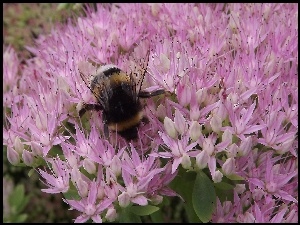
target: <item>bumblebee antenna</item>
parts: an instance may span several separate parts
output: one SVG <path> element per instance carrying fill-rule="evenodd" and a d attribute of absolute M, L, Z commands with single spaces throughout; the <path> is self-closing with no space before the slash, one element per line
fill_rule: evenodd
<path fill-rule="evenodd" d="M 150 50 L 148 49 L 146 57 L 147 59 L 147 63 L 143 73 L 139 89 L 138 93 L 142 92 L 141 91 L 142 86 L 144 79 L 147 69 L 149 62 Z M 137 95 L 138 97 L 138 101 L 140 97 L 139 96 L 139 95 Z"/>
<path fill-rule="evenodd" d="M 95 97 L 99 103 L 101 103 L 102 106 L 104 106 L 104 105 L 103 101 L 99 98 L 99 94 L 95 93 L 91 88 L 89 84 L 87 82 L 85 77 L 83 73 L 79 70 L 80 75 L 85 84 L 89 89 L 91 92 Z"/>
<path fill-rule="evenodd" d="M 94 93 L 92 89 L 91 89 L 89 84 L 86 82 L 86 78 L 85 78 L 83 73 L 79 70 L 80 75 L 85 84 L 90 90 L 94 95 Z"/>

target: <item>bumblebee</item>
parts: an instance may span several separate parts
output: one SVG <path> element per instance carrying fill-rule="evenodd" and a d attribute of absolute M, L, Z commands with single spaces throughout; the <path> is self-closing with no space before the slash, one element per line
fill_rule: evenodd
<path fill-rule="evenodd" d="M 131 72 L 129 75 L 114 65 L 106 65 L 99 68 L 95 75 L 91 78 L 89 83 L 87 78 L 83 73 L 79 71 L 81 77 L 92 93 L 96 97 L 97 103 L 95 104 L 84 104 L 82 108 L 79 111 L 79 116 L 82 117 L 86 111 L 93 110 L 102 111 L 102 117 L 104 125 L 104 135 L 108 137 L 109 130 L 117 133 L 128 141 L 136 139 L 138 132 L 138 128 L 142 122 L 147 122 L 147 117 L 144 116 L 143 109 L 140 98 L 148 98 L 166 93 L 163 89 L 159 89 L 152 91 L 141 90 L 141 87 L 146 71 L 144 70 L 139 90 Z"/>

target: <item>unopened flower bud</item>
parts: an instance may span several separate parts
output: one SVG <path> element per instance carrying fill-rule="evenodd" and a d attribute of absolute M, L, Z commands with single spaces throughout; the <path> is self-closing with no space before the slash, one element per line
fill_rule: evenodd
<path fill-rule="evenodd" d="M 17 151 L 16 151 L 12 148 L 11 147 L 7 147 L 7 156 L 8 160 L 11 164 L 16 165 L 20 163 L 20 157 Z"/>
<path fill-rule="evenodd" d="M 177 90 L 178 91 L 177 95 L 178 101 L 181 106 L 185 107 L 190 104 L 191 98 L 191 90 L 189 86 L 187 85 L 178 85 Z"/>
<path fill-rule="evenodd" d="M 112 160 L 111 166 L 110 166 L 112 171 L 115 175 L 117 178 L 121 173 L 121 169 L 122 167 L 121 162 L 118 156 L 115 155 Z"/>
<path fill-rule="evenodd" d="M 71 168 L 77 167 L 78 163 L 78 160 L 75 154 L 69 154 L 68 157 L 68 164 L 69 164 Z"/>
<path fill-rule="evenodd" d="M 245 192 L 246 189 L 245 184 L 236 184 L 235 189 L 234 187 L 235 191 L 239 194 L 243 194 L 241 193 Z"/>
<path fill-rule="evenodd" d="M 22 154 L 24 149 L 24 146 L 21 141 L 19 137 L 16 137 L 14 141 L 14 147 L 15 151 L 16 151 L 20 154 Z"/>
<path fill-rule="evenodd" d="M 234 157 L 237 155 L 238 149 L 237 145 L 234 143 L 235 144 L 231 144 L 227 149 L 227 155 L 229 158 Z"/>
<path fill-rule="evenodd" d="M 201 169 L 202 169 L 207 167 L 208 159 L 209 161 L 209 156 L 206 151 L 201 151 L 196 157 L 196 164 L 200 170 Z"/>
<path fill-rule="evenodd" d="M 38 129 L 43 131 L 44 130 L 47 128 L 47 124 L 46 120 L 47 121 L 44 115 L 40 114 L 37 114 L 35 119 L 36 123 L 36 125 Z"/>
<path fill-rule="evenodd" d="M 43 151 L 42 147 L 39 143 L 35 142 L 31 142 L 31 149 L 34 155 L 38 156 L 42 156 L 43 155 Z"/>
<path fill-rule="evenodd" d="M 200 111 L 198 103 L 195 103 L 191 102 L 190 109 L 190 120 L 197 121 L 199 118 L 201 114 L 200 115 Z"/>
<path fill-rule="evenodd" d="M 242 222 L 247 223 L 254 223 L 255 221 L 255 217 L 253 216 L 254 215 L 248 212 L 245 212 L 244 217 L 244 221 Z"/>
<path fill-rule="evenodd" d="M 182 159 L 181 164 L 184 169 L 190 169 L 191 167 L 191 161 L 189 155 L 185 154 L 182 156 Z"/>
<path fill-rule="evenodd" d="M 71 171 L 71 180 L 74 185 L 76 185 L 76 184 L 79 179 L 83 179 L 81 177 L 81 174 L 78 168 L 74 167 Z"/>
<path fill-rule="evenodd" d="M 80 101 L 76 106 L 76 111 L 79 112 L 83 107 L 83 101 Z"/>
<path fill-rule="evenodd" d="M 87 158 L 86 157 L 83 161 L 83 166 L 86 171 L 90 174 L 94 174 L 96 171 L 96 166 L 94 162 Z"/>
<path fill-rule="evenodd" d="M 229 213 L 232 208 L 232 202 L 230 201 L 224 201 L 223 205 L 224 213 L 225 215 Z"/>
<path fill-rule="evenodd" d="M 161 203 L 163 201 L 163 197 L 160 195 L 155 195 L 151 197 L 151 202 L 153 205 L 157 205 Z"/>
<path fill-rule="evenodd" d="M 228 112 L 225 107 L 224 104 L 220 103 L 219 105 L 218 103 L 218 106 L 215 111 L 216 115 L 218 115 L 221 119 L 222 120 L 226 120 L 224 119 L 228 116 Z"/>
<path fill-rule="evenodd" d="M 269 193 L 273 193 L 276 192 L 276 191 L 278 187 L 278 186 L 275 182 L 269 181 L 271 182 L 267 182 L 266 185 L 266 189 Z"/>
<path fill-rule="evenodd" d="M 252 146 L 252 140 L 250 136 L 248 137 L 242 141 L 239 147 L 239 151 L 238 152 L 240 156 L 244 156 L 247 155 L 250 150 L 251 150 Z"/>
<path fill-rule="evenodd" d="M 228 158 L 225 162 L 222 167 L 222 169 L 225 175 L 229 175 L 234 173 L 235 171 L 235 162 L 234 158 Z"/>
<path fill-rule="evenodd" d="M 292 137 L 288 139 L 278 146 L 278 150 L 275 152 L 279 154 L 284 154 L 289 151 L 290 151 L 290 149 L 294 141 L 294 137 Z"/>
<path fill-rule="evenodd" d="M 164 105 L 160 104 L 157 108 L 156 114 L 158 118 L 165 118 L 166 116 L 166 109 Z"/>
<path fill-rule="evenodd" d="M 213 131 L 217 133 L 221 130 L 222 126 L 222 122 L 221 118 L 217 115 L 213 115 L 212 119 L 210 120 L 210 124 Z"/>
<path fill-rule="evenodd" d="M 151 12 L 154 17 L 157 17 L 159 14 L 160 9 L 160 5 L 157 3 L 152 3 L 151 6 Z"/>
<path fill-rule="evenodd" d="M 33 153 L 26 150 L 24 150 L 22 154 L 22 158 L 24 163 L 28 166 L 31 166 L 32 165 L 34 161 L 34 157 Z"/>
<path fill-rule="evenodd" d="M 265 194 L 265 193 L 262 189 L 258 188 L 255 188 L 252 192 L 253 199 L 256 201 L 260 201 L 263 197 Z"/>
<path fill-rule="evenodd" d="M 105 192 L 108 197 L 108 198 L 112 199 L 116 199 L 118 196 L 119 191 L 119 187 L 117 185 L 114 181 L 110 181 L 109 187 L 107 186 L 106 185 Z"/>
<path fill-rule="evenodd" d="M 216 171 L 213 176 L 212 179 L 214 182 L 214 183 L 218 183 L 222 181 L 223 174 L 219 171 Z"/>
<path fill-rule="evenodd" d="M 118 215 L 114 207 L 110 207 L 110 209 L 109 207 L 106 214 L 105 217 L 109 222 L 112 222 L 116 220 L 118 216 Z"/>
<path fill-rule="evenodd" d="M 48 146 L 51 144 L 50 140 L 51 142 L 49 134 L 46 132 L 42 132 L 40 136 L 40 141 L 44 146 Z"/>
<path fill-rule="evenodd" d="M 236 222 L 239 223 L 243 223 L 244 221 L 244 215 L 243 214 L 239 214 L 236 218 Z"/>
<path fill-rule="evenodd" d="M 230 141 L 230 145 L 232 142 L 232 135 L 231 131 L 228 130 L 230 129 L 226 129 L 223 134 L 222 136 L 222 140 L 223 142 L 228 141 Z"/>
<path fill-rule="evenodd" d="M 104 189 L 102 185 L 98 185 L 97 190 L 97 199 L 102 200 L 104 198 L 105 194 Z"/>
<path fill-rule="evenodd" d="M 166 131 L 169 136 L 175 139 L 177 138 L 177 132 L 175 128 L 175 126 L 173 122 L 170 118 L 166 117 L 165 116 L 164 122 L 164 126 Z"/>
<path fill-rule="evenodd" d="M 128 193 L 126 192 L 124 192 L 118 196 L 119 206 L 120 204 L 120 206 L 125 208 L 126 207 L 130 204 L 130 197 Z"/>
<path fill-rule="evenodd" d="M 207 97 L 207 89 L 205 88 L 201 88 L 203 89 L 199 89 L 196 93 L 196 97 L 199 104 L 201 104 Z"/>
<path fill-rule="evenodd" d="M 202 130 L 202 126 L 196 121 L 193 121 L 190 127 L 190 132 L 189 130 L 191 140 L 194 141 L 198 140 L 198 139 L 201 135 Z"/>
<path fill-rule="evenodd" d="M 235 93 L 230 93 L 228 96 L 228 98 L 232 104 L 236 104 L 238 101 L 239 96 Z"/>
<path fill-rule="evenodd" d="M 86 197 L 88 196 L 89 188 L 87 182 L 86 182 L 82 179 L 80 177 L 80 179 L 76 181 L 78 191 L 80 196 L 82 197 Z"/>
<path fill-rule="evenodd" d="M 181 113 L 178 109 L 176 109 L 175 114 L 174 121 L 174 125 L 176 129 L 179 133 L 180 134 L 181 134 L 185 133 L 187 126 L 186 121 L 182 114 Z"/>
<path fill-rule="evenodd" d="M 164 73 L 168 72 L 170 69 L 170 59 L 166 56 L 168 55 L 166 55 L 162 53 L 161 55 L 160 53 L 160 59 L 161 65 L 160 63 L 161 67 L 161 68 Z"/>
<path fill-rule="evenodd" d="M 212 154 L 214 151 L 214 145 L 211 138 L 209 136 L 207 139 L 206 137 L 204 141 L 203 142 L 203 150 L 207 152 L 209 154 L 207 155 L 212 155 Z"/>

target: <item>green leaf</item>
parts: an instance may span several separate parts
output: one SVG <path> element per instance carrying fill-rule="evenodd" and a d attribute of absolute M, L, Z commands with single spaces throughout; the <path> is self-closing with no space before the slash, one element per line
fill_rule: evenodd
<path fill-rule="evenodd" d="M 216 194 L 220 200 L 222 202 L 228 200 L 233 200 L 233 193 L 234 185 L 222 181 L 222 182 L 214 184 L 215 188 Z M 226 177 L 225 176 L 223 180 L 225 180 Z M 228 181 L 230 182 L 231 181 L 227 179 L 227 181 Z"/>
<path fill-rule="evenodd" d="M 231 180 L 246 180 L 244 178 L 236 174 L 232 174 L 230 175 L 226 175 L 227 178 Z"/>
<path fill-rule="evenodd" d="M 214 186 L 219 189 L 224 190 L 231 190 L 235 187 L 234 186 L 225 182 L 220 182 L 218 183 L 214 183 Z"/>
<path fill-rule="evenodd" d="M 186 211 L 188 218 L 189 222 L 192 223 L 197 223 L 201 222 L 201 221 L 197 215 L 194 209 L 193 204 L 192 197 L 189 198 L 191 200 L 187 201 L 184 207 Z M 193 188 L 189 189 L 192 190 L 192 189 Z M 190 191 L 191 193 L 193 192 L 191 191 Z M 192 196 L 192 194 L 190 195 Z"/>
<path fill-rule="evenodd" d="M 196 178 L 195 184 L 193 190 L 193 196 L 192 200 L 194 209 L 197 215 L 202 222 L 209 222 L 211 219 L 215 204 L 216 200 L 216 195 L 213 183 L 207 176 L 204 172 L 200 171 L 199 171 Z"/>
<path fill-rule="evenodd" d="M 201 222 L 198 217 L 193 208 L 192 197 L 192 192 L 196 178 L 196 173 L 194 172 L 188 172 L 184 171 L 180 166 L 179 171 L 179 173 L 173 181 L 172 181 L 170 185 L 172 189 L 176 191 L 180 196 L 182 196 L 185 202 L 184 204 L 184 208 L 187 214 L 188 220 L 189 222 L 196 223 Z"/>
<path fill-rule="evenodd" d="M 126 207 L 128 208 L 123 208 L 121 212 L 120 213 L 119 222 L 124 223 L 142 223 L 140 216 L 137 215 L 132 213 L 130 209 L 132 207 Z"/>
<path fill-rule="evenodd" d="M 162 216 L 164 216 L 162 212 L 162 210 L 159 210 L 155 212 L 150 215 L 151 219 L 153 223 L 163 223 L 164 221 L 164 217 Z"/>
<path fill-rule="evenodd" d="M 50 149 L 48 153 L 50 156 L 54 156 L 54 157 L 58 155 L 59 155 L 61 159 L 62 159 L 61 155 L 62 156 L 64 157 L 61 146 L 57 145 L 56 145 L 54 146 Z"/>
<path fill-rule="evenodd" d="M 9 197 L 9 203 L 11 207 L 15 207 L 15 209 L 19 208 L 21 206 L 24 199 L 24 194 L 25 190 L 24 189 L 24 185 L 20 184 L 16 186 L 12 192 Z"/>
<path fill-rule="evenodd" d="M 15 217 L 14 221 L 11 222 L 21 223 L 25 222 L 28 216 L 27 214 L 22 214 L 18 215 L 17 217 Z"/>
<path fill-rule="evenodd" d="M 57 7 L 58 12 L 59 11 L 67 9 L 70 7 L 71 3 L 59 3 Z"/>
<path fill-rule="evenodd" d="M 75 3 L 72 7 L 73 10 L 79 10 L 82 6 L 83 3 Z"/>
<path fill-rule="evenodd" d="M 81 199 L 80 195 L 79 195 L 77 190 L 73 184 L 70 184 L 69 190 L 65 193 L 63 193 L 63 194 L 66 199 L 73 200 L 79 200 Z"/>
<path fill-rule="evenodd" d="M 28 167 L 25 163 L 21 162 L 22 163 L 19 163 L 13 166 L 20 167 Z"/>
<path fill-rule="evenodd" d="M 28 173 L 28 177 L 30 177 L 34 174 L 35 170 L 34 167 L 32 170 L 31 168 L 29 172 Z"/>
<path fill-rule="evenodd" d="M 27 205 L 29 201 L 30 197 L 29 196 L 25 196 L 23 201 L 16 207 L 16 213 L 18 214 L 22 212 Z"/>
<path fill-rule="evenodd" d="M 149 215 L 159 210 L 159 207 L 148 205 L 146 206 L 132 206 L 130 209 L 131 212 L 135 214 L 140 216 L 144 216 Z"/>

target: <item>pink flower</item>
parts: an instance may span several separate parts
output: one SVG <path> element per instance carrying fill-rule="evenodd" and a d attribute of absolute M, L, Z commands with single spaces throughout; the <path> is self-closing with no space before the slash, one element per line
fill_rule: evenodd
<path fill-rule="evenodd" d="M 21 69 L 21 65 L 17 56 L 17 54 L 15 50 L 10 46 L 8 46 L 5 50 L 3 54 L 3 77 L 6 77 L 3 81 L 3 98 L 4 102 L 3 102 L 5 107 L 10 107 L 13 103 L 18 101 L 16 97 L 19 93 L 19 92 L 17 84 L 20 77 L 18 74 L 18 70 Z"/>
<path fill-rule="evenodd" d="M 177 169 L 180 163 L 182 163 L 184 157 L 189 157 L 190 152 L 197 143 L 195 142 L 191 144 L 188 145 L 188 137 L 186 136 L 181 138 L 183 139 L 179 140 L 175 140 L 163 133 L 160 133 L 160 135 L 168 149 L 170 149 L 170 152 L 166 152 L 154 153 L 153 156 L 157 156 L 165 158 L 173 158 L 172 171 L 173 174 Z"/>
<path fill-rule="evenodd" d="M 87 197 L 86 198 L 82 198 L 80 201 L 64 199 L 64 201 L 72 207 L 72 209 L 76 209 L 78 211 L 82 213 L 82 214 L 75 219 L 75 223 L 83 223 L 87 221 L 87 220 L 91 218 L 94 222 L 99 223 L 103 222 L 102 221 L 100 214 L 111 205 L 112 201 L 113 200 L 107 199 L 101 200 L 100 203 L 97 203 L 97 184 L 95 181 L 91 181 L 89 185 L 89 193 Z"/>
<path fill-rule="evenodd" d="M 280 174 L 280 170 L 276 168 L 282 166 L 279 164 L 274 165 L 272 164 L 276 162 L 275 160 L 277 159 L 272 159 L 270 154 L 266 155 L 265 164 L 264 172 L 264 179 L 262 180 L 258 178 L 249 178 L 249 182 L 257 187 L 262 189 L 266 192 L 273 195 L 277 198 L 278 198 L 289 201 L 297 202 L 297 200 L 281 188 L 285 187 L 290 181 L 290 180 L 298 174 L 297 171 L 288 172 L 286 171 L 282 174 Z M 262 163 L 261 167 L 264 165 Z"/>
<path fill-rule="evenodd" d="M 157 174 L 151 179 L 148 185 L 148 189 L 147 192 L 149 196 L 150 199 L 156 198 L 158 196 L 164 196 L 162 195 L 169 196 L 177 196 L 181 198 L 183 198 L 181 196 L 169 187 L 168 188 L 168 184 L 177 176 L 177 171 L 174 173 L 172 173 L 172 164 L 170 161 L 169 163 L 165 165 L 163 169 L 164 169 L 163 173 Z"/>
<path fill-rule="evenodd" d="M 134 147 L 131 144 L 131 158 L 125 151 L 123 155 L 122 168 L 122 176 L 124 180 L 125 189 L 122 193 L 118 198 L 121 206 L 125 207 L 131 202 L 135 203 L 139 205 L 147 205 L 148 203 L 147 195 L 147 191 L 149 184 L 153 178 L 157 175 L 162 173 L 164 169 L 158 168 L 158 164 L 153 156 L 149 156 L 148 159 L 142 161 L 139 156 Z"/>
<path fill-rule="evenodd" d="M 218 223 L 227 222 L 234 222 L 233 217 L 235 212 L 235 208 L 230 201 L 226 201 L 222 204 L 218 197 L 217 200 L 216 209 L 214 214 L 212 218 L 212 221 L 215 222 L 220 222 Z"/>
<path fill-rule="evenodd" d="M 237 135 L 240 139 L 245 139 L 245 134 L 249 134 L 253 132 L 255 132 L 262 129 L 262 128 L 267 127 L 263 124 L 259 125 L 254 125 L 248 124 L 253 114 L 253 111 L 255 107 L 255 106 L 254 102 L 249 108 L 248 110 L 244 108 L 244 109 L 238 107 L 235 109 L 231 107 L 229 108 L 233 110 L 229 112 L 230 123 L 231 122 L 233 126 L 228 128 L 232 133 Z"/>
<path fill-rule="evenodd" d="M 68 191 L 69 187 L 70 172 L 64 161 L 62 161 L 58 158 L 54 158 L 48 161 L 51 163 L 53 169 L 51 171 L 52 175 L 47 172 L 40 169 L 39 170 L 40 175 L 44 178 L 46 186 L 48 186 L 47 190 L 46 188 L 41 190 L 47 193 L 64 193 Z"/>
<path fill-rule="evenodd" d="M 267 118 L 268 126 L 266 129 L 262 129 L 261 131 L 263 135 L 263 138 L 258 139 L 258 142 L 264 145 L 272 147 L 277 150 L 284 150 L 281 148 L 288 143 L 292 144 L 290 143 L 295 139 L 296 133 L 298 131 L 286 132 L 280 125 L 285 122 L 284 121 L 285 117 L 284 114 L 280 113 L 271 112 L 269 118 Z"/>

